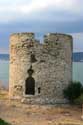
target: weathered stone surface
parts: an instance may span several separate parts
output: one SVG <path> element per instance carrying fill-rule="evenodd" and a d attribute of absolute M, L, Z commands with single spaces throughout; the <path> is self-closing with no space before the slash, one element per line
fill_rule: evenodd
<path fill-rule="evenodd" d="M 43 104 L 48 103 L 52 103 L 50 104 L 65 102 L 65 100 L 63 96 L 63 89 L 68 85 L 72 78 L 72 37 L 68 35 L 62 34 L 53 34 L 53 33 L 45 35 L 43 44 L 42 44 L 35 40 L 35 37 L 33 33 L 20 33 L 16 34 L 12 34 L 10 38 L 10 79 L 9 92 L 10 98 L 18 98 L 22 99 L 22 101 L 30 103 L 39 103 Z M 29 74 L 27 72 L 31 65 L 34 72 L 32 76 L 35 80 L 35 95 L 26 95 L 25 92 L 25 82 Z M 33 56 L 34 60 L 30 58 L 32 58 Z"/>

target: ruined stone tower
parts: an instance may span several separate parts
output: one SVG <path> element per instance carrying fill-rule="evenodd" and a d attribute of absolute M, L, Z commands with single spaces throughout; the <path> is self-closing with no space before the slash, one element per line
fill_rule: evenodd
<path fill-rule="evenodd" d="M 69 35 L 64 34 L 50 33 L 44 36 L 44 42 L 42 43 L 35 39 L 34 33 L 15 33 L 17 34 L 12 34 L 10 37 L 10 76 L 9 91 L 9 95 L 11 99 L 21 99 L 21 101 L 25 101 L 25 102 L 34 104 L 35 103 L 45 104 L 48 103 L 48 104 L 61 103 L 65 101 L 64 97 L 63 96 L 63 89 L 68 86 L 69 83 L 72 79 L 72 37 Z"/>

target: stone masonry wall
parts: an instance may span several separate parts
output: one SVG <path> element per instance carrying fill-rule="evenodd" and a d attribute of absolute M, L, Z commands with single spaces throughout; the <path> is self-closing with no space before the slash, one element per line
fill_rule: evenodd
<path fill-rule="evenodd" d="M 64 102 L 65 100 L 63 96 L 63 90 L 69 83 L 72 79 L 72 37 L 68 35 L 63 34 L 51 33 L 44 36 L 44 40 L 43 44 L 36 40 L 35 39 L 34 33 L 19 33 L 17 34 L 12 34 L 10 38 L 10 75 L 9 94 L 10 98 L 14 99 L 17 98 L 28 103 L 39 103 L 43 104 L 48 103 L 55 103 Z M 34 70 L 33 77 L 35 80 L 35 95 L 26 95 L 25 92 L 25 82 L 28 76 L 27 70 L 30 68 L 31 64 L 30 59 L 32 54 L 34 54 L 36 60 L 33 64 L 32 62 L 32 69 Z M 40 93 L 38 93 L 38 88 L 40 88 Z"/>

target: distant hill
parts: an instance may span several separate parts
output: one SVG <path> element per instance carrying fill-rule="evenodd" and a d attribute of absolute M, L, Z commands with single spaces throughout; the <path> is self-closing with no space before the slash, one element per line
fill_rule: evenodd
<path fill-rule="evenodd" d="M 9 54 L 0 54 L 0 60 L 2 61 L 5 60 L 3 61 L 8 61 L 9 59 Z"/>
<path fill-rule="evenodd" d="M 73 54 L 73 62 L 83 62 L 83 52 L 76 52 L 74 53 Z"/>
<path fill-rule="evenodd" d="M 74 52 L 72 58 L 73 62 L 83 62 L 83 52 Z M 0 60 L 3 60 L 8 61 L 9 59 L 9 54 L 0 54 Z"/>

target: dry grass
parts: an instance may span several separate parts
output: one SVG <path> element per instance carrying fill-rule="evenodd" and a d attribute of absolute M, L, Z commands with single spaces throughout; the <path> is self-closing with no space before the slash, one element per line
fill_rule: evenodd
<path fill-rule="evenodd" d="M 0 90 L 0 99 L 8 99 L 8 91 L 4 90 Z"/>
<path fill-rule="evenodd" d="M 4 119 L 6 121 L 12 125 L 83 125 L 83 122 L 81 118 L 81 108 L 74 106 L 68 106 L 70 105 L 64 106 L 56 106 L 48 105 L 50 106 L 44 105 L 32 105 L 22 104 L 17 101 L 16 103 L 16 101 L 12 101 L 8 100 L 8 96 L 7 92 L 2 92 L 2 94 L 0 94 L 0 118 Z"/>

